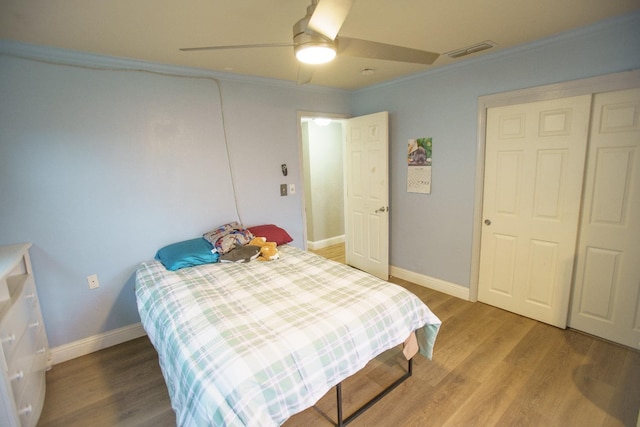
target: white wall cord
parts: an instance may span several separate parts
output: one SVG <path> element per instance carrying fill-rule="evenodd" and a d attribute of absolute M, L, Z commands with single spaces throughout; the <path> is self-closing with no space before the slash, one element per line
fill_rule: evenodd
<path fill-rule="evenodd" d="M 220 115 L 222 126 L 225 147 L 233 193 L 234 203 L 235 210 L 238 222 L 243 223 L 241 217 L 238 203 L 235 177 L 233 171 L 231 154 L 228 141 L 225 115 L 224 114 L 224 103 L 221 85 L 219 80 L 210 76 L 191 76 L 173 73 L 149 70 L 138 68 L 124 68 L 93 66 L 67 63 L 41 59 L 10 53 L 0 53 L 0 55 L 12 57 L 51 65 L 72 67 L 89 70 L 98 71 L 127 72 L 136 72 L 171 77 L 187 79 L 199 79 L 213 81 L 215 84 L 219 95 Z"/>

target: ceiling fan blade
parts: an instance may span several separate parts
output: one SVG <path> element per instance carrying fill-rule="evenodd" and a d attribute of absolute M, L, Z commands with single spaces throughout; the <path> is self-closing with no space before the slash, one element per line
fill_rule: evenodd
<path fill-rule="evenodd" d="M 297 85 L 302 85 L 310 83 L 312 79 L 315 70 L 313 66 L 307 65 L 309 64 L 300 63 L 298 68 L 297 81 Z"/>
<path fill-rule="evenodd" d="M 431 65 L 440 55 L 436 53 L 393 45 L 364 40 L 345 37 L 340 37 L 337 39 L 338 49 L 338 54 L 343 55 L 368 58 Z"/>
<path fill-rule="evenodd" d="M 311 17 L 308 24 L 308 28 L 333 40 L 335 39 L 347 16 L 355 0 L 319 0 Z"/>
<path fill-rule="evenodd" d="M 198 47 L 180 48 L 179 51 L 194 51 L 217 50 L 231 49 L 246 48 L 253 48 L 276 47 L 291 47 L 295 45 L 291 43 L 270 43 L 268 44 L 258 44 L 236 45 L 216 46 Z"/>

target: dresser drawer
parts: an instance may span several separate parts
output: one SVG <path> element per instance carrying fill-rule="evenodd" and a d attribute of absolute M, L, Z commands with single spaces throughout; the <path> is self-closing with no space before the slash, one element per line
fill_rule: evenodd
<path fill-rule="evenodd" d="M 25 331 L 23 334 L 22 340 L 32 343 L 34 350 L 40 348 L 44 345 L 46 345 L 44 337 L 44 329 L 41 316 L 39 312 L 34 309 L 30 314 L 26 327 Z"/>
<path fill-rule="evenodd" d="M 42 379 L 44 379 L 46 374 L 46 341 L 43 327 L 40 329 L 40 333 L 32 339 L 28 334 L 25 334 L 16 349 L 13 361 L 9 364 L 8 375 L 11 385 L 12 392 L 18 409 L 22 408 L 25 412 L 29 412 L 29 407 L 33 408 L 33 404 L 38 401 L 35 397 Z"/>
<path fill-rule="evenodd" d="M 25 387 L 25 392 L 17 405 L 16 405 L 20 421 L 21 427 L 32 427 L 36 426 L 40 413 L 41 413 L 44 401 L 45 385 L 46 378 L 44 370 L 32 372 Z"/>
<path fill-rule="evenodd" d="M 9 381 L 12 389 L 16 404 L 22 395 L 30 376 L 35 355 L 35 344 L 32 340 L 21 339 L 17 346 L 13 357 L 9 363 L 7 372 Z"/>
<path fill-rule="evenodd" d="M 31 368 L 31 371 L 42 371 L 44 376 L 47 368 L 48 355 L 46 335 L 44 329 L 45 328 L 40 328 L 38 333 L 34 341 L 34 345 L 33 360 Z"/>
<path fill-rule="evenodd" d="M 17 347 L 18 343 L 21 339 L 27 325 L 31 322 L 38 321 L 40 324 L 39 316 L 35 317 L 33 314 L 38 312 L 38 304 L 34 281 L 32 276 L 23 276 L 25 280 L 15 297 L 15 302 L 11 307 L 7 314 L 0 324 L 0 340 L 2 343 L 2 349 L 9 364 Z"/>

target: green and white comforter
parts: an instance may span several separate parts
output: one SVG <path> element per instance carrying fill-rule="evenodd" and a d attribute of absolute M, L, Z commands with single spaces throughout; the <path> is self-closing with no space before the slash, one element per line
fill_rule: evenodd
<path fill-rule="evenodd" d="M 419 298 L 404 289 L 347 266 L 327 260 L 291 246 L 279 246 L 280 259 L 266 262 L 253 261 L 239 264 L 211 264 L 170 272 L 158 261 L 143 262 L 138 268 L 136 278 L 136 297 L 142 323 L 159 355 L 159 360 L 179 426 L 279 426 L 292 415 L 313 405 L 332 387 L 359 370 L 380 353 L 403 342 L 412 332 L 416 330 L 421 353 L 430 358 L 440 321 Z"/>

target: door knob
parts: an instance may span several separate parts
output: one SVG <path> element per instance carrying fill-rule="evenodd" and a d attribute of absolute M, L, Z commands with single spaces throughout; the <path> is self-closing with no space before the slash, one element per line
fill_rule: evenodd
<path fill-rule="evenodd" d="M 388 209 L 389 208 L 384 206 L 380 208 L 375 211 L 375 213 L 386 212 Z"/>
<path fill-rule="evenodd" d="M 491 220 L 489 219 L 485 219 L 484 223 L 488 226 L 491 225 Z"/>

